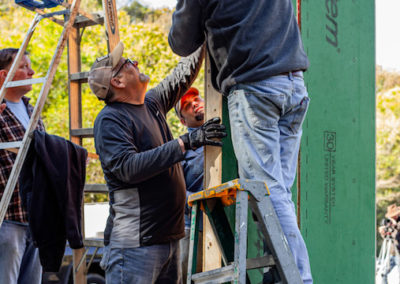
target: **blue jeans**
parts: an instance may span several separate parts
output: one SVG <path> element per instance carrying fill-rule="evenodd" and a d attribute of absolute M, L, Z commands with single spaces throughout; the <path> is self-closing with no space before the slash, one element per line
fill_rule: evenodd
<path fill-rule="evenodd" d="M 294 77 L 291 73 L 287 75 L 281 75 L 270 77 L 260 82 L 235 85 L 230 91 L 228 98 L 228 104 L 233 145 L 236 157 L 238 161 L 239 175 L 242 178 L 265 181 L 271 193 L 271 200 L 298 267 L 304 283 L 312 283 L 308 254 L 305 244 L 297 225 L 294 205 L 292 201 L 291 188 L 295 178 L 298 154 L 302 131 L 302 124 L 308 108 L 309 100 L 303 79 L 299 77 Z"/>
<path fill-rule="evenodd" d="M 179 261 L 179 241 L 173 241 L 167 244 L 153 245 L 134 248 L 111 248 L 107 246 L 104 251 L 101 266 L 106 271 L 106 283 L 111 284 L 149 284 L 153 283 L 162 284 L 167 284 L 182 283 L 181 274 L 181 267 Z"/>
<path fill-rule="evenodd" d="M 42 273 L 42 269 L 40 263 L 38 249 L 34 247 L 30 234 L 28 226 L 23 224 L 18 224 L 6 221 L 4 221 L 0 228 L 0 284 L 14 284 L 19 283 L 23 284 L 28 283 L 37 284 L 41 283 Z"/>

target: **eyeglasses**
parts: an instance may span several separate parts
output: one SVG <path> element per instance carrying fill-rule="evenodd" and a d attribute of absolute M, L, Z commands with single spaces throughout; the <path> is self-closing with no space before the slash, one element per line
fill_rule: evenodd
<path fill-rule="evenodd" d="M 135 65 L 135 61 L 132 61 L 132 60 L 128 58 L 128 59 L 125 60 L 123 64 L 119 67 L 115 74 L 112 76 L 113 78 L 117 76 L 120 71 L 121 71 L 125 64 L 129 63 L 133 65 Z"/>

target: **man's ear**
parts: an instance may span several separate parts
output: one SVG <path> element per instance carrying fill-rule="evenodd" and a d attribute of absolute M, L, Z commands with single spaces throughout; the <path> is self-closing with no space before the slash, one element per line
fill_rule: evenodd
<path fill-rule="evenodd" d="M 110 82 L 110 83 L 113 88 L 120 89 L 125 88 L 125 83 L 121 82 L 121 80 L 117 77 L 113 78 L 112 78 Z"/>
<path fill-rule="evenodd" d="M 0 85 L 1 87 L 4 82 L 7 76 L 8 72 L 7 70 L 3 69 L 1 70 L 0 71 Z"/>
<path fill-rule="evenodd" d="M 180 120 L 183 125 L 186 126 L 187 126 L 186 123 L 185 119 L 183 118 L 180 119 Z"/>

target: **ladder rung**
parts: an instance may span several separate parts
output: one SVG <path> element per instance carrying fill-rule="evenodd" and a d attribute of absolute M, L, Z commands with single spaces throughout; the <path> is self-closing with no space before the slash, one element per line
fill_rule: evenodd
<path fill-rule="evenodd" d="M 84 188 L 84 192 L 91 193 L 108 193 L 108 189 L 106 185 L 107 184 L 85 184 Z"/>
<path fill-rule="evenodd" d="M 246 262 L 246 269 L 248 270 L 266 267 L 275 265 L 275 262 L 272 255 L 266 255 L 266 256 L 255 258 L 247 259 Z"/>
<path fill-rule="evenodd" d="M 46 77 L 41 77 L 43 78 L 25 79 L 27 80 L 12 81 L 8 82 L 5 87 L 8 88 L 16 87 L 21 86 L 36 84 L 45 83 L 46 79 Z"/>
<path fill-rule="evenodd" d="M 94 13 L 96 14 L 90 14 L 91 18 L 86 17 L 88 16 L 82 15 L 77 16 L 77 17 L 74 24 L 80 26 L 78 27 L 83 27 L 96 25 L 100 24 L 103 25 L 104 23 L 104 19 L 103 15 L 99 13 Z"/>
<path fill-rule="evenodd" d="M 229 282 L 233 280 L 234 280 L 234 266 L 232 263 L 231 265 L 216 269 L 204 272 L 193 274 L 191 280 L 195 283 L 220 283 Z"/>
<path fill-rule="evenodd" d="M 71 73 L 69 77 L 71 81 L 76 81 L 87 82 L 89 74 L 89 72 L 81 72 L 77 73 Z"/>
<path fill-rule="evenodd" d="M 71 129 L 70 132 L 71 136 L 78 137 L 86 138 L 91 137 L 93 137 L 93 128 L 81 128 L 79 129 Z"/>
<path fill-rule="evenodd" d="M 94 239 L 90 238 L 92 239 L 84 239 L 84 246 L 87 247 L 104 247 L 104 240 L 99 238 L 92 238 Z"/>
<path fill-rule="evenodd" d="M 11 142 L 4 142 L 0 143 L 0 149 L 5 149 L 20 148 L 22 144 L 22 141 L 15 141 Z"/>
<path fill-rule="evenodd" d="M 68 15 L 69 14 L 69 10 L 63 10 L 59 11 L 48 13 L 41 14 L 42 17 L 45 18 L 50 18 L 56 16 L 64 15 Z"/>

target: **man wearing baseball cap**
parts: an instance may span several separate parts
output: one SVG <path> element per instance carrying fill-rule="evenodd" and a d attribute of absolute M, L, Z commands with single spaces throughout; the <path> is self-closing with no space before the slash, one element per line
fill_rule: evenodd
<path fill-rule="evenodd" d="M 189 133 L 191 133 L 204 124 L 204 101 L 200 96 L 198 89 L 191 87 L 178 102 L 175 107 L 176 113 L 182 124 L 186 126 Z M 181 163 L 183 169 L 186 186 L 186 192 L 187 196 L 193 193 L 203 190 L 204 162 L 204 147 L 198 147 L 200 148 L 186 151 L 184 159 Z M 182 277 L 185 282 L 187 275 L 188 254 L 189 250 L 190 237 L 191 211 L 187 204 L 185 207 L 185 237 L 180 240 L 180 246 L 182 273 Z M 199 243 L 197 255 L 198 260 L 197 261 L 198 266 L 201 266 L 202 250 L 202 234 L 199 234 Z"/>
<path fill-rule="evenodd" d="M 204 56 L 204 49 L 200 48 L 188 57 L 182 58 L 173 72 L 154 88 L 147 91 L 148 76 L 139 71 L 138 62 L 122 57 L 124 44 L 120 43 L 109 55 L 96 59 L 90 71 L 88 81 L 91 89 L 98 98 L 105 101 L 106 105 L 96 118 L 94 125 L 95 148 L 98 154 L 110 194 L 110 213 L 105 232 L 105 243 L 106 247 L 101 264 L 105 270 L 107 283 L 180 283 L 179 247 L 178 242 L 184 235 L 184 219 L 185 187 L 182 169 L 179 162 L 183 160 L 185 151 L 207 145 L 221 146 L 221 142 L 212 139 L 226 136 L 224 127 L 217 118 L 205 124 L 193 133 L 184 135 L 174 140 L 167 124 L 166 114 L 177 102 L 196 78 Z"/>

